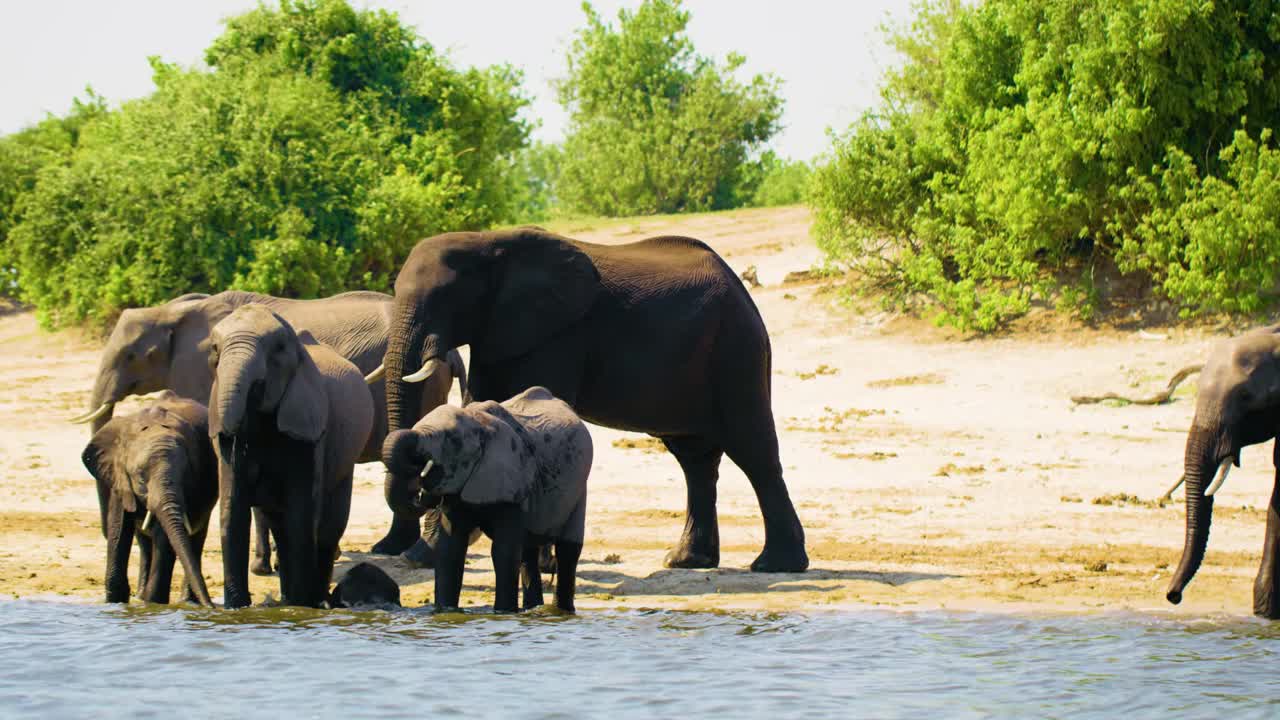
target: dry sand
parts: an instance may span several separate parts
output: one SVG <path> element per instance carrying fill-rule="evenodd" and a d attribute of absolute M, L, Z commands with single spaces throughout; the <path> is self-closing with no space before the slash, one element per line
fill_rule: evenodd
<path fill-rule="evenodd" d="M 644 437 L 593 426 L 596 462 L 591 480 L 587 538 L 578 585 L 582 608 L 819 609 L 860 606 L 1071 611 L 1151 609 L 1186 615 L 1217 611 L 1247 615 L 1262 542 L 1265 506 L 1273 478 L 1267 449 L 1249 448 L 1219 497 L 1207 561 L 1177 609 L 1164 602 L 1164 590 L 1181 549 L 1184 518 L 1179 494 L 1163 507 L 1151 502 L 1180 474 L 1185 431 L 1193 410 L 1194 377 L 1167 406 L 1072 406 L 1071 395 L 1154 391 L 1179 367 L 1200 360 L 1220 333 L 1188 329 L 1094 330 L 1059 322 L 997 338 L 973 339 L 935 330 L 929 324 L 843 304 L 823 282 L 782 283 L 787 272 L 809 269 L 820 257 L 808 235 L 809 215 L 802 207 L 638 221 L 562 223 L 555 229 L 586 241 L 623 242 L 672 232 L 705 239 L 739 272 L 754 264 L 763 287 L 752 290 L 774 342 L 774 400 L 788 485 L 808 534 L 811 571 L 791 576 L 745 572 L 764 540 L 758 510 L 747 479 L 726 459 L 719 484 L 722 569 L 706 571 L 664 569 L 661 560 L 683 526 L 684 486 L 677 464 Z M 104 550 L 91 478 L 79 462 L 87 431 L 64 420 L 85 409 L 99 346 L 73 333 L 42 333 L 30 313 L 12 311 L 0 319 L 0 590 L 18 597 L 68 596 L 90 602 L 101 599 Z M 426 603 L 432 594 L 430 570 L 407 570 L 399 560 L 363 554 L 388 526 L 379 465 L 358 466 L 352 512 L 339 573 L 353 561 L 374 559 L 398 579 L 407 605 Z M 471 548 L 463 604 L 491 603 L 492 580 L 486 540 Z M 215 537 L 205 549 L 205 570 L 216 598 L 221 593 L 221 560 Z M 255 600 L 279 593 L 274 577 L 250 579 Z"/>

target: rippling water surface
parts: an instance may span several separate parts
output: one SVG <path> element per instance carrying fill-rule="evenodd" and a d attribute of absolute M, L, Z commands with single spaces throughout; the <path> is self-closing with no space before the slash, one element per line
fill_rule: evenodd
<path fill-rule="evenodd" d="M 232 612 L 0 601 L 0 716 L 133 718 L 177 715 L 183 717 L 428 717 L 432 714 L 533 717 L 710 717 L 712 712 L 734 717 L 942 717 L 1033 716 L 1114 717 L 1123 711 L 1143 718 L 1168 710 L 1180 717 L 1280 717 L 1280 626 L 1242 618 L 1179 620 L 1132 614 L 1044 617 L 992 614 L 856 612 L 811 614 L 687 613 L 667 611 L 585 612 L 575 617 L 248 609 Z"/>

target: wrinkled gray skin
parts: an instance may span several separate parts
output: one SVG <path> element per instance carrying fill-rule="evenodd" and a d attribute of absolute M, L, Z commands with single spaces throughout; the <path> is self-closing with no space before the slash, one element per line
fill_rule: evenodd
<path fill-rule="evenodd" d="M 127 573 L 129 553 L 135 536 L 140 548 L 139 597 L 147 602 L 168 603 L 175 558 L 182 563 L 185 579 L 185 599 L 213 606 L 201 570 L 201 555 L 206 537 L 209 517 L 217 498 L 216 466 L 208 435 L 208 417 L 204 405 L 167 393 L 136 414 L 114 418 L 96 432 L 82 454 L 83 463 L 94 477 L 101 497 L 106 497 L 101 524 L 108 543 L 105 578 L 106 602 L 127 602 L 130 595 Z"/>
<path fill-rule="evenodd" d="M 577 560 L 582 549 L 586 503 L 586 486 L 592 460 L 592 442 L 586 427 L 573 410 L 544 387 L 533 387 L 502 403 L 490 401 L 472 403 L 462 408 L 442 405 L 417 422 L 412 429 L 393 432 L 385 440 L 383 456 L 394 491 L 427 504 L 440 497 L 443 514 L 436 561 L 436 606 L 456 608 L 461 589 L 466 547 L 473 528 L 479 528 L 492 539 L 492 553 L 496 578 L 495 611 L 516 611 L 516 591 L 522 561 L 526 577 L 525 609 L 542 604 L 541 578 L 538 568 L 538 549 L 545 543 L 555 543 L 557 563 L 557 607 L 573 612 Z"/>
<path fill-rule="evenodd" d="M 1223 465 L 1238 465 L 1241 447 L 1276 439 L 1280 431 L 1280 324 L 1253 330 L 1215 346 L 1201 373 L 1195 413 L 1186 444 L 1184 466 L 1186 506 L 1186 528 L 1184 552 L 1167 591 L 1167 599 L 1174 604 L 1181 602 L 1183 590 L 1196 573 L 1205 555 L 1215 498 L 1204 494 Z M 1280 618 L 1280 491 L 1280 442 L 1272 452 L 1277 475 L 1269 506 L 1261 566 L 1254 585 L 1254 614 L 1271 619 Z"/>
<path fill-rule="evenodd" d="M 249 292 L 229 291 L 214 295 L 188 294 L 156 307 L 125 310 L 120 316 L 103 351 L 90 400 L 89 412 L 105 408 L 103 414 L 91 422 L 94 433 L 111 419 L 113 405 L 127 397 L 168 389 L 180 396 L 206 404 L 214 380 L 208 361 L 208 337 L 211 328 L 237 308 L 249 303 L 265 304 L 296 328 L 307 331 L 368 374 L 377 368 L 384 357 L 392 308 L 390 296 L 373 292 L 350 292 L 319 300 L 288 300 Z M 456 351 L 426 380 L 417 418 L 446 401 L 455 376 L 466 397 L 465 367 Z M 375 424 L 360 462 L 379 461 L 381 445 L 387 431 L 384 382 L 379 380 L 368 387 L 375 407 Z M 416 519 L 410 514 L 396 515 L 391 530 L 373 551 L 394 554 L 408 547 L 418 536 Z M 256 512 L 258 532 L 253 569 L 256 574 L 271 574 L 270 550 L 263 518 Z M 100 497 L 101 511 L 106 511 L 105 498 Z"/>
<path fill-rule="evenodd" d="M 209 409 L 209 432 L 218 460 L 226 607 L 241 607 L 250 603 L 247 577 L 249 516 L 250 507 L 262 508 L 278 548 L 281 597 L 283 603 L 316 607 L 327 598 L 336 550 L 349 516 L 353 467 L 365 447 L 374 422 L 374 407 L 362 374 L 354 365 L 304 331 L 298 334 L 283 318 L 264 305 L 249 304 L 238 309 L 211 329 L 210 363 L 215 369 Z"/>
<path fill-rule="evenodd" d="M 351 567 L 336 584 L 329 597 L 329 607 L 334 608 L 372 608 L 401 607 L 399 586 L 387 573 L 371 563 L 361 562 Z"/>
<path fill-rule="evenodd" d="M 474 399 L 501 401 L 535 385 L 546 387 L 588 422 L 657 436 L 679 462 L 687 483 L 686 529 L 664 562 L 670 567 L 717 567 L 720 559 L 716 503 L 719 466 L 725 455 L 744 471 L 754 490 L 764 519 L 764 548 L 750 566 L 760 572 L 802 572 L 808 566 L 804 531 L 785 483 L 772 410 L 771 349 L 767 329 L 747 289 L 728 265 L 705 243 L 686 237 L 661 237 L 610 246 L 575 241 L 531 227 L 497 231 L 448 233 L 420 241 L 403 264 L 395 282 L 395 310 L 385 358 L 388 420 L 391 430 L 410 428 L 415 421 L 410 410 L 420 406 L 418 377 L 463 344 L 469 347 L 469 389 Z M 413 504 L 389 482 L 385 500 L 394 511 Z"/>

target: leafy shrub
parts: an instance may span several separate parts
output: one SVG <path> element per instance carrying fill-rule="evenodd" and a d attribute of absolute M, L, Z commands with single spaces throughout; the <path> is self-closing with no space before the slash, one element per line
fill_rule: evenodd
<path fill-rule="evenodd" d="M 755 207 L 773 207 L 801 203 L 808 198 L 812 169 L 807 162 L 779 158 L 770 151 L 763 155 L 759 164 L 758 177 L 746 184 L 753 192 L 745 204 Z"/>
<path fill-rule="evenodd" d="M 732 53 L 722 65 L 697 54 L 685 31 L 689 18 L 678 0 L 645 0 L 636 11 L 620 10 L 617 27 L 605 23 L 588 2 L 584 4 L 588 24 L 575 37 L 569 55 L 568 76 L 558 85 L 559 99 L 571 115 L 555 188 L 556 198 L 567 212 L 612 216 L 705 210 L 737 206 L 745 199 L 740 187 L 753 162 L 753 154 L 777 131 L 782 104 L 774 77 L 757 75 L 744 84 L 733 77 L 745 59 Z"/>
<path fill-rule="evenodd" d="M 1280 25 L 1275 2 L 1175 0 L 994 0 L 975 6 L 955 0 L 920 2 L 912 25 L 891 34 L 904 62 L 884 80 L 883 105 L 840 134 L 813 178 L 814 234 L 831 261 L 860 270 L 871 284 L 886 289 L 891 303 L 927 303 L 940 308 L 942 321 L 987 330 L 1057 292 L 1086 311 L 1097 294 L 1089 283 L 1093 267 L 1115 263 L 1122 271 L 1145 273 L 1163 293 L 1189 309 L 1257 309 L 1260 302 L 1241 296 L 1274 286 L 1279 266 L 1266 263 L 1268 195 L 1260 192 L 1273 162 L 1269 129 L 1280 114 Z"/>
<path fill-rule="evenodd" d="M 307 298 L 352 288 L 389 289 L 403 258 L 419 238 L 439 231 L 482 227 L 513 219 L 516 154 L 526 142 L 527 126 L 515 116 L 526 101 L 517 90 L 518 76 L 506 67 L 460 71 L 451 66 L 388 12 L 355 10 L 341 0 L 285 1 L 275 10 L 262 7 L 228 21 L 226 30 L 205 53 L 214 72 L 184 69 L 152 59 L 156 92 L 86 123 L 66 161 L 40 167 L 33 187 L 18 201 L 23 213 L 9 235 L 19 269 L 22 296 L 36 305 L 42 321 L 53 325 L 109 317 L 120 308 L 157 303 L 180 293 L 233 287 Z"/>

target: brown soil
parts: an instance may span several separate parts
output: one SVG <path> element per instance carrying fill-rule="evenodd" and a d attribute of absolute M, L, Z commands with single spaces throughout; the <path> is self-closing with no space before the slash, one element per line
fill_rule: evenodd
<path fill-rule="evenodd" d="M 684 234 L 705 239 L 739 272 L 754 264 L 762 287 L 752 291 L 772 334 L 774 407 L 788 486 L 807 529 L 812 569 L 803 575 L 762 575 L 745 571 L 764 540 L 754 493 L 739 470 L 726 460 L 718 487 L 723 568 L 711 571 L 666 570 L 661 560 L 682 529 L 685 492 L 678 465 L 649 438 L 593 426 L 596 456 L 590 491 L 587 544 L 580 575 L 581 607 L 761 608 L 774 609 L 880 606 L 1087 611 L 1122 608 L 1247 614 L 1261 547 L 1264 506 L 1273 481 L 1267 449 L 1250 449 L 1219 495 L 1209 553 L 1182 606 L 1171 608 L 1162 597 L 1184 536 L 1181 501 L 1154 502 L 1179 473 L 1196 378 L 1179 387 L 1171 403 L 1153 406 L 1072 405 L 1070 396 L 1114 391 L 1136 395 L 1160 389 L 1175 370 L 1202 359 L 1224 327 L 1155 327 L 1131 318 L 1093 327 L 1040 310 L 997 337 L 978 338 L 843 300 L 835 281 L 808 272 L 821 258 L 808 235 L 809 215 L 802 207 L 668 218 L 566 222 L 554 229 L 592 242 L 626 242 L 657 234 Z M 99 346 L 79 333 L 42 333 L 28 311 L 0 312 L 0 585 L 15 597 L 66 595 L 90 601 L 101 599 L 104 551 L 92 481 L 78 459 L 87 433 L 64 419 L 85 409 Z M 388 526 L 378 465 L 358 466 L 353 511 L 338 572 L 356 560 L 374 559 L 401 583 L 406 605 L 430 600 L 432 572 L 363 554 Z M 486 540 L 473 546 L 463 603 L 490 603 L 493 584 Z M 215 538 L 203 556 L 214 596 L 221 593 L 221 560 Z M 278 594 L 275 579 L 254 577 L 255 599 Z"/>

